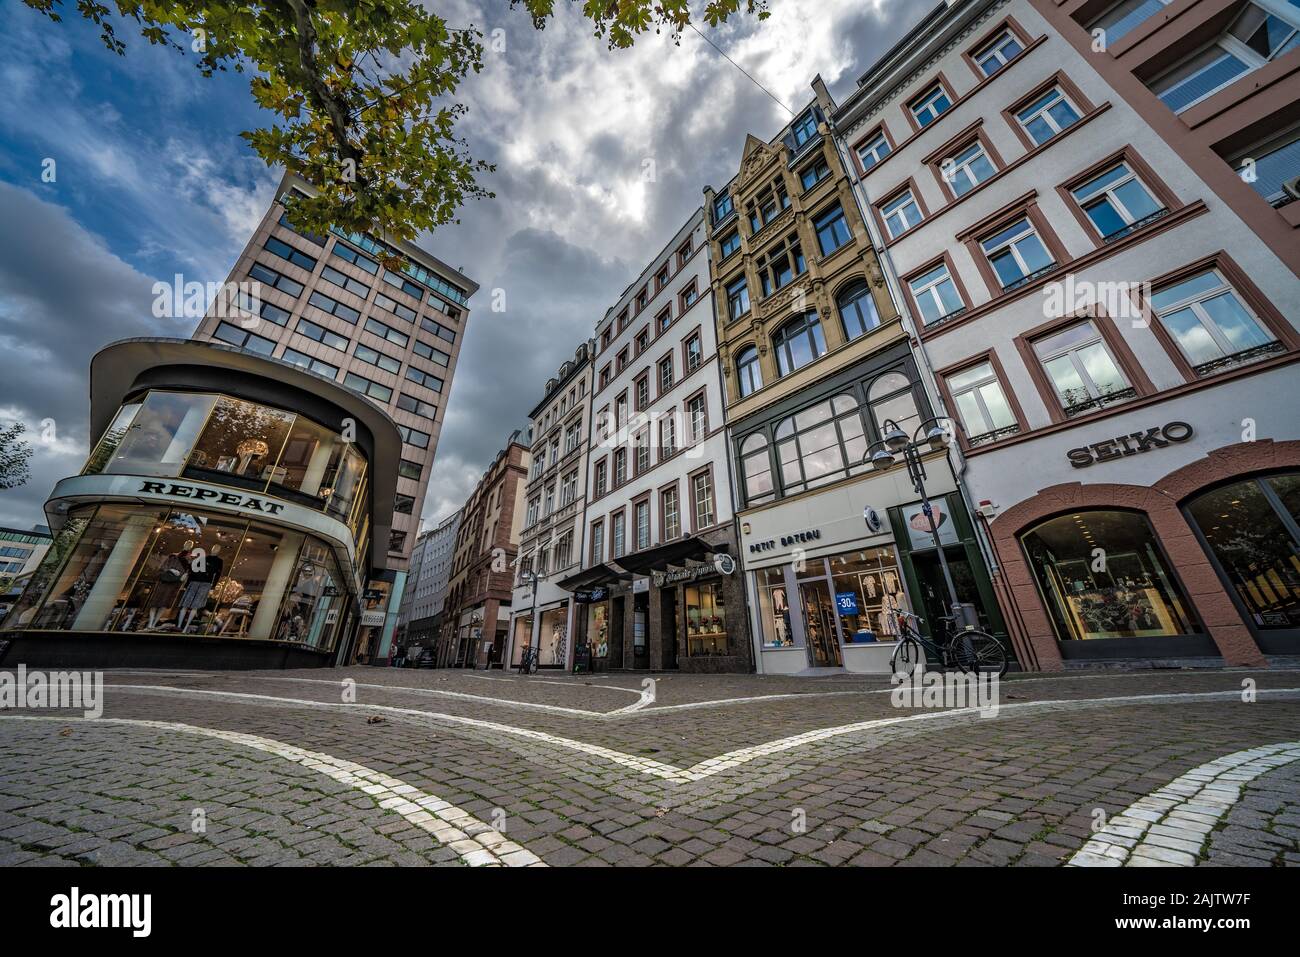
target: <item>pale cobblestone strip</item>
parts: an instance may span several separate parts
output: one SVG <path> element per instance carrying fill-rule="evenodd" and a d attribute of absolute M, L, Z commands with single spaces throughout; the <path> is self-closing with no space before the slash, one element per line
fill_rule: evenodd
<path fill-rule="evenodd" d="M 473 866 L 547 866 L 538 857 L 463 810 L 400 780 L 366 766 L 257 735 L 178 723 L 138 719 L 53 717 L 0 715 L 0 719 L 33 721 L 82 722 L 123 725 L 171 731 L 211 738 L 265 752 L 322 774 L 372 797 L 380 808 L 393 811 L 457 853 L 464 863 Z"/>
<path fill-rule="evenodd" d="M 1113 818 L 1069 860 L 1068 866 L 1105 867 L 1132 866 L 1196 866 L 1209 834 L 1240 797 L 1242 788 L 1260 775 L 1300 759 L 1300 740 L 1238 751 L 1199 766 L 1138 801 Z"/>

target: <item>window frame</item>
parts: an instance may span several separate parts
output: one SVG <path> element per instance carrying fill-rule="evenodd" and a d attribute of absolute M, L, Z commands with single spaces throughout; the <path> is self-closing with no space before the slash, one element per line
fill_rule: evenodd
<path fill-rule="evenodd" d="M 802 314 L 791 318 L 774 330 L 771 339 L 771 346 L 777 358 L 778 379 L 784 378 L 814 363 L 828 352 L 828 346 L 821 325 L 821 317 L 814 308 Z M 792 329 L 796 325 L 801 325 L 798 334 L 807 336 L 812 349 L 812 355 L 805 363 L 794 365 L 794 353 L 790 344 L 795 335 L 786 334 L 786 330 Z M 783 355 L 790 366 L 785 369 L 781 368 Z M 817 348 L 820 341 L 820 349 Z"/>
<path fill-rule="evenodd" d="M 1010 386 L 996 350 L 991 349 L 936 371 L 935 377 L 945 404 L 960 427 L 956 432 L 959 443 L 963 451 L 992 446 L 1004 439 L 1028 432 L 1029 427 L 1018 398 Z M 985 387 L 990 381 L 998 386 L 1013 418 L 1012 424 L 972 434 L 956 399 L 960 394 Z M 948 380 L 952 377 L 972 370 L 981 365 L 989 365 L 991 378 L 955 391 Z M 992 422 L 983 398 L 977 394 L 977 400 L 987 423 Z"/>
<path fill-rule="evenodd" d="M 1092 164 L 1056 187 L 1057 193 L 1097 248 L 1116 241 L 1185 207 L 1165 181 L 1159 177 L 1132 146 L 1125 147 Z M 1076 191 L 1120 164 L 1127 165 L 1131 174 L 1161 208 L 1141 221 L 1141 226 L 1135 226 L 1135 220 L 1109 236 L 1103 234 L 1076 195 Z M 1093 203 L 1099 194 L 1095 194 L 1087 200 Z"/>
<path fill-rule="evenodd" d="M 962 281 L 949 252 L 945 251 L 940 258 L 932 260 L 902 277 L 900 283 L 918 327 L 923 336 L 927 329 L 939 327 L 959 317 L 972 308 L 973 303 Z M 947 280 L 953 287 L 959 301 L 957 308 L 937 317 L 929 322 L 925 321 L 920 298 L 912 283 L 936 271 L 940 268 L 945 270 Z M 931 292 L 942 280 L 937 280 L 923 289 L 923 293 Z M 942 304 L 936 294 L 933 298 L 936 303 Z"/>

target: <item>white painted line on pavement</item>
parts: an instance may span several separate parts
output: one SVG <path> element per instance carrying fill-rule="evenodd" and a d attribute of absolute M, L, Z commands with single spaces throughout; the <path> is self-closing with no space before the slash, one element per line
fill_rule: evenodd
<path fill-rule="evenodd" d="M 413 825 L 425 831 L 441 844 L 452 849 L 468 865 L 546 866 L 541 860 L 488 825 L 459 808 L 388 775 L 359 764 L 256 735 L 178 723 L 136 719 L 102 718 L 97 719 L 12 715 L 0 715 L 0 719 L 69 723 L 76 722 L 123 725 L 199 735 L 266 752 L 322 774 L 372 797 L 381 808 L 398 813 Z"/>

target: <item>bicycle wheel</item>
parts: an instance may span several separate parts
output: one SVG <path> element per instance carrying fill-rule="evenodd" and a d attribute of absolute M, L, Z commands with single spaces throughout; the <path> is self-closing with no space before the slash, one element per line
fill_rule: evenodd
<path fill-rule="evenodd" d="M 993 636 L 986 633 L 972 630 L 959 633 L 951 646 L 952 653 L 958 667 L 963 673 L 970 672 L 988 674 L 997 674 L 999 678 L 1005 675 L 1010 665 L 1002 644 Z"/>
<path fill-rule="evenodd" d="M 891 660 L 891 670 L 896 674 L 911 676 L 919 670 L 923 670 L 925 663 L 925 651 L 918 640 L 910 636 L 905 636 L 899 642 L 893 653 Z"/>

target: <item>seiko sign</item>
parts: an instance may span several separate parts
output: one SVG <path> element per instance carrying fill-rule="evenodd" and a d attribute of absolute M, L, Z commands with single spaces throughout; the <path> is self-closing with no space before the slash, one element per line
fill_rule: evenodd
<path fill-rule="evenodd" d="M 186 499 L 198 502 L 209 501 L 231 507 L 277 516 L 284 508 L 283 504 L 275 503 L 258 497 L 229 492 L 223 492 L 204 487 L 165 482 L 143 481 L 139 490 L 142 493 L 153 494 Z"/>
<path fill-rule="evenodd" d="M 1175 421 L 1162 426 L 1153 427 L 1143 432 L 1136 432 L 1119 436 L 1079 448 L 1068 450 L 1067 455 L 1074 468 L 1086 468 L 1096 463 L 1110 461 L 1188 441 L 1193 435 L 1193 428 L 1189 423 Z"/>

